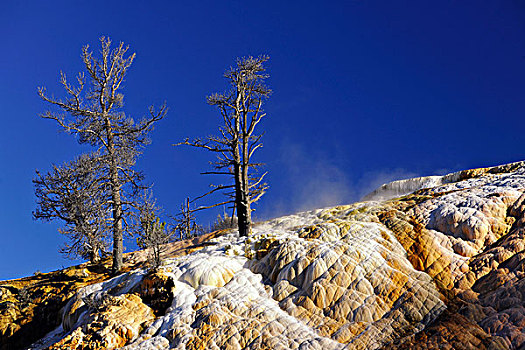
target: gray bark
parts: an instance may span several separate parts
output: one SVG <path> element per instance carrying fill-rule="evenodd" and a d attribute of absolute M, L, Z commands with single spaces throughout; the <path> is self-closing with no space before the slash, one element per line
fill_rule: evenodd
<path fill-rule="evenodd" d="M 252 157 L 255 151 L 262 146 L 261 140 L 262 134 L 255 134 L 255 128 L 266 114 L 262 111 L 262 105 L 272 92 L 264 83 L 266 77 L 264 63 L 268 60 L 268 56 L 261 56 L 257 58 L 249 57 L 237 60 L 237 66 L 226 72 L 225 77 L 231 85 L 231 90 L 224 94 L 215 94 L 208 97 L 208 103 L 217 107 L 222 117 L 223 123 L 219 128 L 220 136 L 210 136 L 204 139 L 186 140 L 178 145 L 182 144 L 209 150 L 218 154 L 218 159 L 214 164 L 216 171 L 206 172 L 206 174 L 230 175 L 233 181 L 233 185 L 219 185 L 205 195 L 221 190 L 233 188 L 233 192 L 226 193 L 229 199 L 226 203 L 233 204 L 237 211 L 239 232 L 242 237 L 251 234 L 252 218 L 251 220 L 252 204 L 258 201 L 268 188 L 263 179 L 266 174 L 258 175 L 255 170 L 263 164 L 253 162 Z M 207 208 L 214 206 L 202 207 Z"/>
<path fill-rule="evenodd" d="M 98 153 L 82 156 L 71 162 L 59 167 L 54 165 L 53 171 L 43 174 L 37 171 L 37 176 L 33 181 L 35 188 L 35 194 L 37 198 L 37 208 L 33 213 L 33 218 L 41 220 L 60 220 L 66 225 L 58 230 L 67 237 L 69 242 L 60 251 L 70 258 L 86 258 L 92 263 L 97 263 L 100 259 L 100 255 L 106 253 L 106 239 L 109 226 L 106 217 L 106 205 L 104 197 L 104 185 L 97 180 L 97 175 L 101 170 L 101 159 Z"/>
<path fill-rule="evenodd" d="M 63 73 L 60 80 L 66 92 L 67 98 L 63 100 L 47 96 L 44 88 L 38 88 L 41 98 L 66 113 L 67 118 L 61 114 L 49 111 L 41 115 L 43 118 L 55 120 L 61 128 L 77 136 L 80 143 L 90 144 L 104 155 L 105 172 L 99 175 L 99 180 L 107 185 L 109 192 L 106 199 L 112 214 L 113 256 L 112 272 L 116 274 L 122 269 L 123 237 L 128 225 L 124 225 L 124 217 L 137 202 L 136 197 L 144 187 L 140 182 L 143 178 L 142 174 L 134 169 L 135 161 L 144 146 L 149 143 L 148 134 L 153 128 L 153 124 L 166 116 L 167 109 L 164 104 L 157 112 L 150 106 L 150 116 L 137 123 L 126 115 L 122 109 L 124 96 L 121 92 L 121 85 L 136 54 L 126 55 L 128 47 L 121 43 L 115 48 L 111 50 L 111 40 L 101 37 L 101 58 L 95 58 L 87 45 L 82 49 L 82 56 L 91 89 L 84 92 L 85 83 L 84 72 L 77 76 L 78 87 L 71 85 Z"/>

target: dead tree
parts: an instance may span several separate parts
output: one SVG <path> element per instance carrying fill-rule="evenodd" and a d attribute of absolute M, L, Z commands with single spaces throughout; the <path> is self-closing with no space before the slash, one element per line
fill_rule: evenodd
<path fill-rule="evenodd" d="M 222 118 L 222 124 L 219 128 L 219 136 L 209 136 L 203 139 L 198 138 L 191 141 L 187 139 L 178 145 L 182 144 L 205 149 L 212 152 L 218 153 L 218 159 L 213 163 L 215 169 L 202 174 L 227 175 L 233 178 L 233 184 L 212 186 L 212 190 L 205 194 L 206 195 L 222 190 L 226 190 L 229 200 L 212 206 L 218 206 L 228 203 L 233 204 L 237 212 L 239 232 L 241 236 L 248 236 L 251 231 L 251 205 L 259 199 L 265 193 L 267 186 L 263 181 L 265 174 L 258 174 L 256 169 L 263 164 L 253 162 L 252 158 L 256 150 L 262 146 L 261 139 L 264 134 L 255 132 L 256 127 L 266 114 L 262 108 L 264 101 L 271 95 L 271 90 L 265 85 L 265 81 L 268 77 L 264 64 L 269 58 L 265 56 L 260 56 L 256 58 L 250 57 L 237 59 L 236 66 L 229 69 L 224 75 L 231 87 L 229 91 L 222 94 L 216 93 L 207 98 L 208 104 L 217 107 Z"/>
<path fill-rule="evenodd" d="M 41 115 L 42 118 L 55 120 L 62 129 L 76 136 L 79 143 L 91 145 L 103 155 L 105 171 L 101 172 L 98 180 L 106 183 L 110 195 L 106 202 L 111 206 L 112 215 L 113 257 L 112 273 L 118 273 L 122 267 L 123 243 L 123 234 L 128 226 L 125 219 L 129 211 L 130 204 L 141 188 L 139 182 L 142 178 L 141 173 L 133 169 L 136 158 L 141 152 L 143 146 L 149 143 L 147 135 L 153 128 L 153 124 L 163 118 L 167 111 L 165 104 L 157 111 L 150 107 L 150 115 L 137 123 L 122 110 L 123 104 L 122 84 L 136 54 L 127 55 L 128 47 L 122 43 L 111 49 L 111 40 L 101 37 L 101 57 L 97 59 L 87 45 L 83 47 L 81 56 L 87 73 L 87 83 L 83 72 L 77 76 L 77 87 L 70 84 L 66 78 L 65 74 L 61 73 L 60 81 L 65 90 L 66 99 L 58 99 L 47 95 L 44 87 L 39 88 L 39 94 L 42 99 L 58 108 L 62 113 L 48 111 Z"/>
<path fill-rule="evenodd" d="M 72 259 L 77 257 L 88 259 L 92 263 L 98 263 L 101 256 L 106 254 L 108 232 L 110 228 L 108 224 L 107 208 L 104 197 L 99 195 L 105 191 L 104 184 L 98 181 L 97 175 L 101 170 L 101 160 L 99 154 L 81 155 L 74 161 L 59 167 L 54 165 L 52 171 L 45 174 L 36 171 L 37 177 L 33 180 L 37 202 L 37 208 L 33 213 L 33 218 L 48 221 L 58 219 L 63 221 L 65 226 L 58 230 L 68 238 L 70 242 L 61 248 L 61 252 Z"/>
<path fill-rule="evenodd" d="M 219 213 L 218 215 L 215 222 L 211 224 L 208 230 L 208 232 L 212 232 L 221 230 L 225 230 L 237 227 L 238 225 L 238 221 L 236 216 L 230 216 L 224 211 L 222 217 Z"/>
<path fill-rule="evenodd" d="M 149 262 L 153 269 L 157 269 L 162 264 L 162 256 L 165 249 L 165 245 L 171 241 L 174 233 L 165 222 L 161 222 L 159 216 L 160 208 L 157 207 L 155 201 L 149 193 L 145 192 L 139 207 L 138 214 L 138 227 L 136 228 L 137 244 L 140 248 L 150 250 Z"/>
<path fill-rule="evenodd" d="M 197 209 L 191 208 L 190 204 L 194 201 L 190 201 L 190 198 L 186 198 L 186 199 L 182 205 L 179 214 L 174 218 L 176 221 L 176 231 L 178 232 L 180 239 L 187 239 L 191 238 L 200 234 L 204 231 L 202 227 L 196 223 L 196 219 L 194 213 Z"/>

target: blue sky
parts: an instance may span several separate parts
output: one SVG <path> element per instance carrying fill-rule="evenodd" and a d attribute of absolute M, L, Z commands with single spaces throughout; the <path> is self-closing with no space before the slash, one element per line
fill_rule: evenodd
<path fill-rule="evenodd" d="M 227 89 L 222 74 L 239 56 L 269 54 L 269 84 L 274 92 L 265 107 L 268 117 L 261 125 L 265 145 L 256 159 L 267 163 L 269 191 L 256 208 L 255 216 L 264 219 L 305 209 L 354 201 L 383 182 L 408 176 L 439 174 L 466 168 L 495 165 L 525 159 L 525 5 L 519 1 L 340 1 L 326 2 L 282 1 L 143 1 L 4 1 L 0 5 L 0 114 L 2 125 L 0 144 L 0 280 L 56 269 L 77 262 L 64 259 L 57 251 L 64 239 L 57 232 L 60 223 L 33 222 L 30 212 L 36 208 L 32 180 L 35 170 L 48 171 L 52 163 L 61 164 L 88 150 L 69 135 L 60 132 L 52 122 L 38 117 L 47 107 L 37 96 L 36 88 L 43 85 L 60 97 L 58 78 L 61 70 L 71 77 L 81 70 L 80 49 L 86 43 L 98 51 L 98 38 L 103 35 L 128 44 L 137 57 L 126 79 L 125 106 L 127 113 L 136 118 L 146 115 L 148 106 L 166 101 L 171 111 L 151 135 L 153 141 L 136 165 L 144 171 L 166 213 L 176 213 L 184 197 L 201 195 L 215 179 L 199 175 L 213 158 L 207 152 L 171 146 L 185 137 L 204 136 L 215 131 L 220 121 L 215 110 L 204 102 L 207 95 Z M 217 216 L 219 209 L 199 216 L 204 225 Z"/>

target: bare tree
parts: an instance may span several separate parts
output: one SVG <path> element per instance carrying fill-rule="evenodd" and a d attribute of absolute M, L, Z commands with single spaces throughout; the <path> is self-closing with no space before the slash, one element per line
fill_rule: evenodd
<path fill-rule="evenodd" d="M 196 223 L 196 219 L 194 213 L 196 210 L 190 207 L 190 203 L 192 203 L 189 198 L 187 198 L 182 205 L 179 214 L 175 217 L 176 223 L 176 231 L 178 232 L 180 239 L 188 239 L 198 235 L 204 232 L 202 227 Z"/>
<path fill-rule="evenodd" d="M 151 193 L 144 192 L 141 204 L 139 208 L 139 217 L 137 230 L 137 245 L 143 249 L 150 248 L 150 254 L 149 261 L 153 268 L 156 269 L 162 264 L 162 255 L 164 252 L 164 246 L 172 240 L 174 233 L 165 222 L 161 222 L 159 216 L 160 208 L 156 206 L 156 201 L 152 198 Z"/>
<path fill-rule="evenodd" d="M 227 175 L 233 177 L 233 185 L 212 185 L 213 189 L 204 195 L 226 189 L 229 200 L 213 206 L 217 206 L 232 202 L 237 212 L 239 232 L 242 237 L 251 234 L 251 204 L 257 201 L 264 194 L 267 187 L 263 180 L 266 173 L 257 174 L 257 168 L 263 164 L 252 162 L 252 158 L 256 150 L 262 146 L 261 139 L 263 135 L 255 133 L 255 128 L 266 114 L 262 109 L 263 103 L 271 94 L 271 90 L 265 85 L 265 81 L 268 77 L 264 64 L 269 58 L 265 56 L 249 57 L 237 59 L 236 66 L 229 69 L 224 75 L 231 87 L 229 91 L 222 94 L 216 93 L 207 98 L 208 105 L 217 106 L 222 118 L 222 124 L 219 128 L 220 135 L 191 140 L 187 139 L 178 145 L 182 144 L 205 149 L 212 152 L 218 153 L 218 158 L 213 164 L 215 169 L 202 174 Z"/>
<path fill-rule="evenodd" d="M 211 224 L 211 225 L 208 230 L 210 232 L 214 232 L 214 231 L 230 229 L 234 228 L 238 226 L 238 221 L 236 216 L 229 216 L 225 211 L 221 217 L 220 213 L 217 217 L 215 222 Z"/>
<path fill-rule="evenodd" d="M 123 235 L 128 225 L 125 219 L 133 199 L 140 191 L 141 187 L 139 183 L 143 176 L 133 168 L 136 157 L 140 154 L 143 146 L 149 143 L 148 134 L 153 128 L 153 124 L 165 116 L 167 109 L 164 104 L 157 112 L 150 106 L 150 115 L 137 123 L 122 110 L 123 104 L 122 84 L 130 66 L 135 58 L 135 54 L 127 55 L 128 47 L 121 43 L 112 49 L 110 39 L 101 37 L 101 58 L 95 58 L 88 45 L 83 47 L 81 56 L 87 73 L 87 83 L 83 72 L 77 76 L 77 87 L 70 84 L 62 72 L 60 80 L 66 92 L 66 99 L 57 99 L 46 94 L 45 88 L 39 88 L 39 96 L 65 113 L 56 113 L 48 111 L 41 115 L 42 118 L 55 120 L 62 129 L 76 136 L 79 143 L 91 145 L 103 155 L 105 171 L 101 172 L 98 179 L 106 183 L 110 195 L 107 201 L 111 208 L 112 214 L 113 256 L 112 272 L 117 273 L 122 269 Z"/>
<path fill-rule="evenodd" d="M 61 248 L 61 252 L 71 258 L 81 257 L 88 260 L 92 263 L 98 263 L 101 255 L 105 255 L 107 247 L 107 239 L 109 229 L 107 208 L 104 197 L 99 195 L 105 191 L 103 183 L 99 182 L 97 176 L 101 169 L 101 160 L 99 154 L 81 155 L 74 161 L 59 167 L 54 165 L 52 171 L 44 175 L 36 170 L 37 177 L 33 180 L 37 202 L 37 208 L 33 213 L 33 218 L 48 221 L 56 219 L 62 220 L 66 226 L 58 231 L 68 237 L 70 242 Z"/>

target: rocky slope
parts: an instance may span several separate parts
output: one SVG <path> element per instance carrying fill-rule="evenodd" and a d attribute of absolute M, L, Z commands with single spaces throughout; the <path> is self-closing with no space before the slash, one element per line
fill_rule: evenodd
<path fill-rule="evenodd" d="M 525 162 L 496 167 L 464 171 L 444 176 L 404 180 L 385 185 L 366 197 L 364 202 L 307 212 L 276 219 L 257 225 L 251 237 L 243 239 L 234 232 L 219 233 L 190 242 L 179 242 L 170 246 L 166 261 L 157 272 L 149 272 L 144 265 L 144 251 L 127 256 L 127 272 L 112 279 L 87 265 L 25 279 L 0 282 L 0 349 L 169 349 L 494 349 L 525 348 Z"/>

